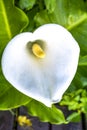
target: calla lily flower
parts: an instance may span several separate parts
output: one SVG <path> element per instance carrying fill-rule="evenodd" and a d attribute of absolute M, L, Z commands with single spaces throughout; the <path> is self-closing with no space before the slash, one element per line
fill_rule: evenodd
<path fill-rule="evenodd" d="M 47 25 L 43 25 L 37 29 L 32 33 L 33 32 L 26 32 L 19 34 L 12 39 L 7 45 L 3 53 L 2 58 L 1 65 L 2 63 L 2 70 L 5 77 L 16 89 L 28 96 L 43 103 L 44 104 L 49 107 L 54 103 L 56 103 L 60 101 L 64 93 L 69 86 L 71 82 L 75 75 L 77 69 L 79 56 L 80 49 L 77 42 L 75 40 L 69 32 L 63 27 L 59 25 L 55 24 L 45 24 Z"/>

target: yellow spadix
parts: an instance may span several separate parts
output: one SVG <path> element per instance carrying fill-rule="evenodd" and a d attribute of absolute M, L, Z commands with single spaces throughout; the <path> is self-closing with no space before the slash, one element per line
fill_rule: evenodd
<path fill-rule="evenodd" d="M 39 44 L 35 43 L 34 45 L 33 43 L 32 50 L 33 54 L 38 58 L 44 58 L 45 56 L 45 52 L 44 51 Z"/>

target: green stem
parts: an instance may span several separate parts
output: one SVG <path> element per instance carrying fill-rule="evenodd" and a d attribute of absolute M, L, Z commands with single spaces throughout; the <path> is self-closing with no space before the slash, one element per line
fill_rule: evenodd
<path fill-rule="evenodd" d="M 9 110 L 12 115 L 15 116 L 16 115 L 14 111 L 13 110 Z"/>

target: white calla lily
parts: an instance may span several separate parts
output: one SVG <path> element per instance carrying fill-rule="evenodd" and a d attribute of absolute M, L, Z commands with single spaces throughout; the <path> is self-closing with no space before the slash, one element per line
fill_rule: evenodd
<path fill-rule="evenodd" d="M 41 102 L 47 106 L 49 107 L 54 103 L 59 102 L 61 99 L 63 94 L 69 86 L 76 72 L 78 63 L 80 49 L 77 43 L 70 33 L 63 27 L 59 25 L 55 24 L 47 24 L 40 27 L 33 33 L 29 32 L 25 32 L 20 34 L 16 36 L 9 42 L 4 51 L 2 57 L 2 70 L 5 77 L 16 89 L 29 96 Z"/>

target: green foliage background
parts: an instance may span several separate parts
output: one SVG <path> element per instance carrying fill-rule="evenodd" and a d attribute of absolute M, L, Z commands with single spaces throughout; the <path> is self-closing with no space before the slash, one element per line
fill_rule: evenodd
<path fill-rule="evenodd" d="M 73 113 L 65 119 L 63 112 L 54 105 L 50 109 L 39 102 L 38 102 L 26 96 L 18 91 L 7 82 L 2 74 L 1 65 L 0 63 L 0 110 L 8 110 L 19 107 L 22 105 L 26 106 L 28 109 L 29 114 L 39 117 L 41 121 L 48 122 L 55 124 L 67 123 L 71 121 L 79 121 L 80 119 L 80 115 L 82 112 L 86 114 L 87 112 L 87 60 L 87 1 L 81 0 L 14 0 L 0 0 L 0 61 L 1 59 L 2 53 L 6 45 L 10 40 L 13 37 L 21 32 L 30 31 L 34 32 L 33 31 L 39 26 L 48 23 L 54 23 L 59 24 L 63 26 L 72 33 L 73 36 L 77 41 L 79 45 L 81 50 L 78 68 L 76 75 L 71 84 L 69 88 L 64 95 L 62 101 L 57 105 L 62 106 L 67 106 L 69 110 L 73 110 Z"/>

